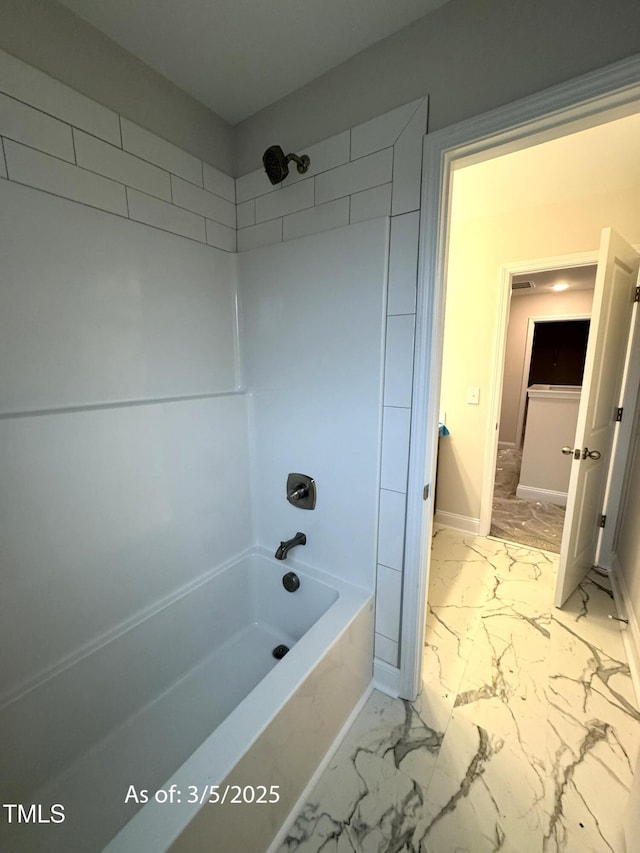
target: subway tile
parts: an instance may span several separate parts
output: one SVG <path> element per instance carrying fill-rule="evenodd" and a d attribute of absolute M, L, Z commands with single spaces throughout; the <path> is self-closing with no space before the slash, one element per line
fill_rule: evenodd
<path fill-rule="evenodd" d="M 255 213 L 255 200 L 251 198 L 251 200 L 238 204 L 236 208 L 237 222 L 237 228 L 243 228 L 248 227 L 256 224 Z"/>
<path fill-rule="evenodd" d="M 428 104 L 428 98 L 425 98 L 394 146 L 393 186 L 392 203 L 392 216 L 420 209 L 421 180 L 423 148 L 423 139 L 427 130 Z"/>
<path fill-rule="evenodd" d="M 9 179 L 82 203 L 126 216 L 127 212 L 125 189 L 122 185 L 56 158 L 8 140 L 4 140 Z"/>
<path fill-rule="evenodd" d="M 314 206 L 314 179 L 311 179 L 283 188 L 278 192 L 259 197 L 255 200 L 256 208 L 256 223 L 262 222 L 289 214 Z"/>
<path fill-rule="evenodd" d="M 399 644 L 383 636 L 376 633 L 374 641 L 374 657 L 396 667 L 398 664 L 398 658 Z"/>
<path fill-rule="evenodd" d="M 349 224 L 349 201 L 347 197 L 284 217 L 283 232 L 284 241 L 324 231 L 343 226 Z"/>
<path fill-rule="evenodd" d="M 388 317 L 387 322 L 384 389 L 384 405 L 410 408 L 411 404 L 412 390 L 413 353 L 415 315 L 399 315 Z"/>
<path fill-rule="evenodd" d="M 207 243 L 212 246 L 231 252 L 235 252 L 237 247 L 236 230 L 206 218 L 206 233 Z"/>
<path fill-rule="evenodd" d="M 117 114 L 51 77 L 0 49 L 0 90 L 6 94 L 73 125 L 116 145 L 120 144 L 119 118 Z"/>
<path fill-rule="evenodd" d="M 389 182 L 392 177 L 393 148 L 389 148 L 331 170 L 320 175 L 316 176 L 316 205 Z"/>
<path fill-rule="evenodd" d="M 183 236 L 202 242 L 206 242 L 205 222 L 203 217 L 179 208 L 174 205 L 145 194 L 133 189 L 127 188 L 127 195 L 130 218 L 137 221 Z"/>
<path fill-rule="evenodd" d="M 242 229 L 238 231 L 238 252 L 245 251 L 277 243 L 282 241 L 282 236 L 283 230 L 282 219 L 274 219 L 255 226 Z"/>
<path fill-rule="evenodd" d="M 236 228 L 236 220 L 235 205 L 220 197 L 197 187 L 189 182 L 172 175 L 171 180 L 173 204 L 194 212 L 232 228 Z"/>
<path fill-rule="evenodd" d="M 372 119 L 351 129 L 351 160 L 355 159 L 391 146 L 396 142 L 421 103 L 421 99 L 417 99 Z"/>
<path fill-rule="evenodd" d="M 380 496 L 378 547 L 378 562 L 396 570 L 401 571 L 403 567 L 406 496 L 402 493 L 381 489 Z"/>
<path fill-rule="evenodd" d="M 3 143 L 3 141 L 0 137 L 0 177 L 6 178 L 7 176 L 5 161 Z"/>
<path fill-rule="evenodd" d="M 362 192 L 356 193 L 351 196 L 351 209 L 350 220 L 351 224 L 358 222 L 390 215 L 391 209 L 391 204 L 392 184 L 388 183 Z"/>
<path fill-rule="evenodd" d="M 390 407 L 385 406 L 383 417 L 382 457 L 381 470 L 381 488 L 399 492 L 406 492 L 407 486 L 410 425 L 411 410 L 407 408 Z"/>
<path fill-rule="evenodd" d="M 122 118 L 122 147 L 127 151 L 199 186 L 203 186 L 202 171 L 202 162 L 196 157 L 126 119 Z"/>
<path fill-rule="evenodd" d="M 289 174 L 286 180 L 287 185 L 310 177 L 349 162 L 350 142 L 350 135 L 348 130 L 320 142 L 303 148 L 297 153 L 309 156 L 310 162 L 308 171 L 304 174 L 298 174 L 295 163 L 289 163 Z"/>
<path fill-rule="evenodd" d="M 416 312 L 416 290 L 418 255 L 419 229 L 419 210 L 391 218 L 389 278 L 387 315 L 406 314 Z"/>
<path fill-rule="evenodd" d="M 262 167 L 236 179 L 236 202 L 240 203 L 281 189 L 281 184 L 272 185 Z"/>
<path fill-rule="evenodd" d="M 74 152 L 71 128 L 66 124 L 46 114 L 8 96 L 0 94 L 0 134 L 15 141 L 20 142 L 70 162 L 74 162 Z"/>
<path fill-rule="evenodd" d="M 171 201 L 170 177 L 167 172 L 137 157 L 74 128 L 74 136 L 76 155 L 78 165 L 91 171 L 96 172 L 126 185 L 166 200 Z"/>
<path fill-rule="evenodd" d="M 235 183 L 234 178 L 226 174 L 220 170 L 206 163 L 203 163 L 203 171 L 204 189 L 209 191 L 235 204 Z"/>
<path fill-rule="evenodd" d="M 402 573 L 382 565 L 378 565 L 377 570 L 375 632 L 394 641 L 399 641 L 402 580 Z"/>

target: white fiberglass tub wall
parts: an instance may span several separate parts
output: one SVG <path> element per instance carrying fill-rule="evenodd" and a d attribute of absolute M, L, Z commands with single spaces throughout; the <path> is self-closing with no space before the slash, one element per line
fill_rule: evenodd
<path fill-rule="evenodd" d="M 5 762 L 0 787 L 3 802 L 33 802 L 32 794 L 73 764 L 110 730 L 152 698 L 151 674 L 171 665 L 170 649 L 161 640 L 140 647 L 123 665 L 136 664 L 137 690 L 123 691 L 123 671 L 103 664 L 119 639 L 186 592 L 203 574 L 225 564 L 252 546 L 247 405 L 237 383 L 236 256 L 123 218 L 5 180 L 0 180 L 0 504 L 2 615 L 0 622 L 0 751 Z"/>
<path fill-rule="evenodd" d="M 259 544 L 273 553 L 280 541 L 302 530 L 307 536 L 307 546 L 292 549 L 286 563 L 303 562 L 373 591 L 375 583 L 382 405 L 382 392 L 389 219 L 382 218 L 246 252 L 239 256 L 242 363 L 251 398 L 253 449 L 254 516 Z M 308 474 L 317 482 L 317 505 L 314 511 L 301 510 L 286 501 L 286 482 L 289 471 Z"/>

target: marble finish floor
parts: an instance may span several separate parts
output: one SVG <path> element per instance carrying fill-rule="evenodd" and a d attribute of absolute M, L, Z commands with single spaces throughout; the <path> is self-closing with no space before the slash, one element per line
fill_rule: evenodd
<path fill-rule="evenodd" d="M 414 703 L 373 692 L 296 819 L 278 853 L 516 853 L 622 853 L 622 815 L 640 740 L 640 716 L 618 624 L 607 619 L 614 607 L 607 579 L 595 574 L 584 581 L 561 612 L 552 606 L 557 560 L 555 555 L 441 528 L 434 535 L 424 653 L 422 691 Z"/>
<path fill-rule="evenodd" d="M 515 448 L 500 448 L 497 455 L 490 535 L 513 542 L 559 553 L 565 516 L 565 508 L 556 504 L 522 500 L 515 495 L 519 480 L 522 452 Z"/>

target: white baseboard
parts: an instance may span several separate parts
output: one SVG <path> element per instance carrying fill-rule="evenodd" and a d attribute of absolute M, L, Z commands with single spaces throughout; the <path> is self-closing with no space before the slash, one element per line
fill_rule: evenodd
<path fill-rule="evenodd" d="M 399 696 L 400 680 L 400 669 L 378 659 L 374 659 L 374 674 L 373 683 L 374 687 L 392 698 L 396 698 Z"/>
<path fill-rule="evenodd" d="M 279 850 L 294 822 L 315 786 L 326 769 L 350 728 L 366 703 L 374 688 L 373 680 L 367 688 L 358 702 L 355 706 L 304 789 L 283 823 L 280 829 L 267 849 L 266 853 L 275 853 Z"/>
<path fill-rule="evenodd" d="M 480 525 L 480 519 L 437 510 L 434 517 L 435 523 L 451 528 L 476 535 L 479 535 Z"/>
<path fill-rule="evenodd" d="M 640 704 L 640 627 L 633 608 L 630 594 L 616 554 L 612 561 L 612 569 L 609 573 L 612 581 L 612 588 L 619 616 L 628 620 L 628 626 L 621 631 L 629 664 L 631 676 L 637 700 Z"/>
<path fill-rule="evenodd" d="M 567 493 L 522 485 L 518 485 L 516 492 L 517 497 L 524 500 L 535 501 L 557 504 L 557 505 L 566 506 L 567 500 Z"/>
<path fill-rule="evenodd" d="M 515 442 L 502 441 L 498 441 L 498 448 L 501 449 L 515 448 L 517 446 Z"/>

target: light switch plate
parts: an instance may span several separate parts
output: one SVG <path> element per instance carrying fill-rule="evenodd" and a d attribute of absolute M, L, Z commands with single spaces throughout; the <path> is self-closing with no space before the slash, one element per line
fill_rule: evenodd
<path fill-rule="evenodd" d="M 467 391 L 467 403 L 471 405 L 479 405 L 479 399 L 480 391 L 479 387 L 469 387 Z"/>

